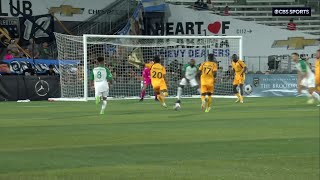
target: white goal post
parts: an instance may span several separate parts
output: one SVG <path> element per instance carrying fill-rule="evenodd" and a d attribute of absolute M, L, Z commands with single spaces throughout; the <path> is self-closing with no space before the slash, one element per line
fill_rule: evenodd
<path fill-rule="evenodd" d="M 237 54 L 241 60 L 243 45 L 242 36 L 155 36 L 121 35 L 91 35 L 75 36 L 55 33 L 58 53 L 61 87 L 61 98 L 51 98 L 51 100 L 76 101 L 87 101 L 95 95 L 89 86 L 89 72 L 94 67 L 97 57 L 104 57 L 106 65 L 114 76 L 115 83 L 110 90 L 110 97 L 117 99 L 138 99 L 140 94 L 141 82 L 141 73 L 144 68 L 129 63 L 129 59 L 143 63 L 147 63 L 152 60 L 155 55 L 159 55 L 161 59 L 161 63 L 166 67 L 169 84 L 169 96 L 175 97 L 178 85 L 180 80 L 183 75 L 183 65 L 188 63 L 191 59 L 195 59 L 197 64 L 204 62 L 209 54 L 213 53 L 219 66 L 215 90 L 215 95 L 226 96 L 232 95 L 232 82 L 233 78 L 230 73 L 230 68 L 231 62 L 230 58 L 233 54 Z M 192 87 L 185 87 L 184 92 L 184 97 L 191 97 L 198 94 Z M 153 92 L 150 86 L 147 91 L 147 96 L 153 96 Z"/>

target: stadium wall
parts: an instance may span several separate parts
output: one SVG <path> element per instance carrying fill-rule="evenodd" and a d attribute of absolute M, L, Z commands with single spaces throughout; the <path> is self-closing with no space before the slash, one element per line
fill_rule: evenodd
<path fill-rule="evenodd" d="M 92 15 L 102 13 L 102 9 L 110 4 L 116 0 L 107 0 L 109 1 L 101 0 L 89 0 L 91 1 L 85 0 L 42 0 L 40 2 L 33 0 L 0 0 L 0 17 L 21 17 L 22 14 L 19 13 L 15 10 L 17 9 L 27 15 L 32 16 L 46 14 L 53 12 L 56 17 L 61 21 L 84 21 L 92 16 Z"/>
<path fill-rule="evenodd" d="M 296 31 L 291 31 L 270 26 L 261 25 L 254 22 L 251 22 L 234 19 L 228 16 L 223 16 L 212 14 L 208 11 L 198 11 L 182 6 L 169 4 L 167 15 L 168 19 L 166 23 L 162 24 L 152 24 L 151 32 L 148 34 L 167 35 L 194 35 L 198 36 L 209 35 L 214 35 L 243 36 L 243 56 L 259 56 L 282 55 L 290 54 L 293 52 L 297 52 L 301 54 L 306 54 L 310 57 L 313 57 L 313 55 L 319 47 L 319 37 L 314 35 L 307 34 Z"/>

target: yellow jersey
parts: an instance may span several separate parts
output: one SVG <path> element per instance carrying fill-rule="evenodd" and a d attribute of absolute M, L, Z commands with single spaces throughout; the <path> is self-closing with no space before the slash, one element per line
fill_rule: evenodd
<path fill-rule="evenodd" d="M 152 67 L 154 63 L 146 63 L 145 66 L 145 68 L 151 69 L 151 67 Z"/>
<path fill-rule="evenodd" d="M 200 67 L 199 68 L 200 72 L 201 70 L 201 86 L 209 86 L 207 85 L 212 86 L 214 85 L 214 72 L 218 71 L 217 70 L 217 64 L 214 62 L 207 61 L 203 63 L 202 63 Z"/>
<path fill-rule="evenodd" d="M 315 64 L 315 80 L 316 84 L 320 86 L 320 59 L 316 59 Z"/>
<path fill-rule="evenodd" d="M 244 73 L 244 67 L 245 69 L 246 65 L 242 60 L 238 60 L 237 62 L 232 62 L 232 68 L 234 69 L 236 77 L 237 76 L 242 75 L 243 71 Z"/>
<path fill-rule="evenodd" d="M 154 63 L 156 64 L 153 64 L 150 71 L 151 75 L 151 78 L 152 86 L 158 86 L 162 84 L 165 84 L 164 75 L 166 74 L 166 70 L 165 67 L 158 63 Z"/>

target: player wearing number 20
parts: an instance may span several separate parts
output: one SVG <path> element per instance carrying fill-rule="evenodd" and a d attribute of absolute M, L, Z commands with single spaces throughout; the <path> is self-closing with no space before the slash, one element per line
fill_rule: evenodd
<path fill-rule="evenodd" d="M 101 109 L 100 114 L 104 114 L 107 104 L 107 97 L 109 94 L 109 87 L 108 80 L 111 84 L 112 82 L 112 75 L 109 69 L 106 67 L 105 66 L 103 57 L 98 57 L 97 60 L 97 67 L 94 68 L 90 73 L 90 79 L 91 87 L 95 89 L 95 94 L 96 102 L 97 106 L 101 101 L 102 98 L 102 105 Z"/>
<path fill-rule="evenodd" d="M 160 63 L 160 58 L 159 56 L 155 56 L 154 59 L 154 63 L 151 68 L 150 73 L 151 71 L 151 81 L 155 94 L 156 94 L 159 101 L 163 107 L 167 107 L 166 103 L 165 102 L 165 97 L 169 96 L 168 95 L 166 81 L 166 69 Z"/>
<path fill-rule="evenodd" d="M 246 64 L 241 60 L 239 60 L 238 56 L 235 54 L 233 54 L 232 57 L 232 67 L 234 71 L 235 75 L 233 85 L 233 90 L 238 99 L 237 98 L 236 103 L 241 102 L 239 103 L 243 103 L 243 88 L 245 80 Z M 239 88 L 239 91 L 241 92 L 238 92 L 237 88 Z"/>
<path fill-rule="evenodd" d="M 209 112 L 211 108 L 212 97 L 214 90 L 214 84 L 217 71 L 217 65 L 214 61 L 214 56 L 213 54 L 209 54 L 208 57 L 208 61 L 205 62 L 200 65 L 199 70 L 201 74 L 200 82 L 201 86 L 201 95 L 202 105 L 202 109 L 205 109 L 205 112 Z"/>

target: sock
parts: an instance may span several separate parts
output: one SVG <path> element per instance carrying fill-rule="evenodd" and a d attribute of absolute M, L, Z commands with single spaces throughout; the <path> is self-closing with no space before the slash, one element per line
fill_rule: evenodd
<path fill-rule="evenodd" d="M 141 99 L 144 99 L 145 95 L 145 90 L 142 90 L 141 93 Z"/>
<path fill-rule="evenodd" d="M 183 89 L 180 87 L 178 87 L 177 93 L 177 97 L 179 101 L 180 100 L 182 93 Z"/>
<path fill-rule="evenodd" d="M 212 100 L 212 96 L 209 96 L 208 98 L 207 107 L 211 107 Z"/>
<path fill-rule="evenodd" d="M 243 101 L 244 97 L 242 96 L 240 96 L 240 100 Z"/>
<path fill-rule="evenodd" d="M 103 100 L 102 103 L 101 111 L 105 111 L 107 105 L 107 101 L 105 100 Z"/>
<path fill-rule="evenodd" d="M 169 96 L 168 95 L 168 94 L 169 93 L 165 92 L 161 95 L 162 100 L 162 104 L 165 104 L 165 97 Z"/>
<path fill-rule="evenodd" d="M 237 94 L 235 94 L 239 99 L 240 97 L 239 93 L 238 92 Z"/>
<path fill-rule="evenodd" d="M 163 97 L 161 95 L 157 95 L 157 98 L 162 105 L 163 103 Z"/>
<path fill-rule="evenodd" d="M 312 93 L 309 93 L 309 91 L 304 89 L 302 90 L 301 90 L 300 94 L 306 95 L 308 98 L 312 98 L 312 94 L 311 96 Z"/>
<path fill-rule="evenodd" d="M 313 92 L 312 95 L 316 100 L 320 101 L 320 96 L 317 92 Z"/>
<path fill-rule="evenodd" d="M 155 96 L 155 100 L 159 99 L 157 98 L 157 94 L 153 95 Z"/>
<path fill-rule="evenodd" d="M 202 95 L 201 98 L 202 102 L 206 101 L 205 100 L 205 96 Z"/>

